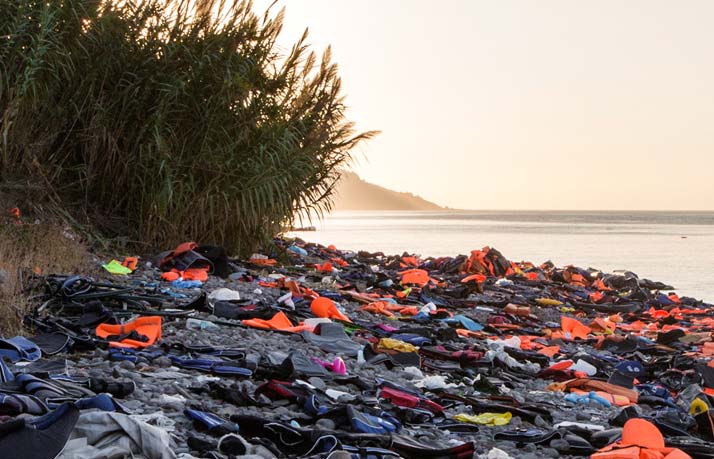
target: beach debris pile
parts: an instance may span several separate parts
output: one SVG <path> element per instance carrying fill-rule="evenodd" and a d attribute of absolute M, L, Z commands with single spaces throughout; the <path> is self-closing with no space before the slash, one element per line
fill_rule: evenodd
<path fill-rule="evenodd" d="M 0 340 L 0 444 L 3 458 L 231 458 L 235 457 L 424 458 L 488 458 L 589 457 L 596 459 L 635 458 L 714 458 L 714 305 L 675 293 L 671 286 L 626 272 L 604 273 L 594 269 L 511 261 L 489 246 L 457 257 L 424 258 L 410 253 L 399 256 L 342 250 L 293 239 L 276 239 L 272 253 L 255 254 L 248 260 L 231 259 L 221 247 L 185 243 L 150 260 L 133 257 L 106 261 L 103 280 L 74 275 L 31 275 L 35 302 L 23 319 L 27 334 Z"/>

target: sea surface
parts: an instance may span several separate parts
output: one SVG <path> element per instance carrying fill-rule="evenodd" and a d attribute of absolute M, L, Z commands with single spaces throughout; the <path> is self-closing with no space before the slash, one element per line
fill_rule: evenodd
<path fill-rule="evenodd" d="M 527 260 L 538 264 L 550 259 L 559 266 L 571 264 L 582 267 L 593 267 L 604 271 L 629 270 L 644 278 L 660 281 L 673 285 L 679 294 L 714 302 L 714 212 L 537 211 L 454 211 L 432 212 L 384 211 L 375 212 L 361 211 L 357 212 L 336 212 L 326 216 L 323 221 L 313 222 L 318 231 L 291 233 L 307 241 L 335 245 L 341 249 L 376 251 L 392 254 L 407 252 L 424 256 L 451 256 L 468 253 L 473 249 L 491 246 L 502 252 L 508 259 L 516 261 Z"/>

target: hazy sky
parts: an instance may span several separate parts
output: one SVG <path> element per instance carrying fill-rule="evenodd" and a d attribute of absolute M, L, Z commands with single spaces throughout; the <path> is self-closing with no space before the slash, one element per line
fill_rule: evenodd
<path fill-rule="evenodd" d="M 708 0 L 679 2 L 660 0 L 535 1 L 421 0 L 280 0 L 277 5 L 287 7 L 283 44 L 294 42 L 306 26 L 310 28 L 310 41 L 319 51 L 331 43 L 334 60 L 339 64 L 351 116 L 361 128 L 382 130 L 381 135 L 359 149 L 354 170 L 366 180 L 400 191 L 410 191 L 446 206 L 476 209 L 714 209 L 714 26 L 714 2 Z M 259 0 L 255 7 L 261 12 L 271 1 Z"/>

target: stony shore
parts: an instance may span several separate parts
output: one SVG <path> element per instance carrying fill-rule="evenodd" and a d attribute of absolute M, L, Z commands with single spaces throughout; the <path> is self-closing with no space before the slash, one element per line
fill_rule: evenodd
<path fill-rule="evenodd" d="M 345 252 L 315 245 L 280 241 L 291 261 L 270 265 L 260 260 L 229 262 L 230 275 L 224 278 L 212 275 L 197 288 L 182 288 L 163 280 L 156 263 L 141 261 L 136 271 L 126 276 L 106 275 L 106 282 L 134 287 L 135 292 L 164 297 L 161 341 L 130 361 L 112 360 L 111 348 L 101 343 L 95 350 L 60 354 L 50 359 L 67 359 L 67 375 L 134 383 L 136 390 L 117 401 L 134 417 L 170 433 L 170 450 L 180 457 L 236 457 L 212 447 L 225 432 L 202 429 L 184 413 L 188 407 L 212 413 L 227 421 L 246 415 L 279 422 L 306 431 L 365 433 L 340 419 L 308 411 L 305 406 L 305 393 L 314 395 L 322 407 L 333 410 L 346 406 L 398 421 L 398 430 L 377 435 L 410 437 L 431 448 L 445 448 L 473 442 L 475 457 L 492 458 L 587 457 L 604 442 L 593 433 L 622 426 L 612 421 L 624 407 L 591 400 L 568 402 L 563 391 L 553 390 L 552 382 L 582 378 L 611 382 L 619 362 L 638 361 L 646 368 L 633 382 L 666 385 L 648 365 L 664 356 L 689 354 L 692 365 L 670 360 L 665 369 L 686 369 L 709 359 L 702 351 L 709 325 L 696 325 L 687 314 L 713 313 L 713 307 L 689 298 L 670 295 L 666 285 L 636 278 L 633 274 L 607 276 L 594 270 L 504 263 L 497 251 L 447 259 Z M 240 294 L 234 306 L 256 305 L 286 314 L 293 324 L 316 316 L 311 304 L 315 295 L 332 297 L 337 308 L 354 323 L 343 322 L 355 343 L 376 349 L 382 338 L 405 335 L 404 340 L 422 337 L 408 354 L 418 354 L 417 365 L 385 365 L 362 351 L 356 356 L 327 350 L 307 341 L 302 334 L 255 328 L 211 313 L 210 306 L 195 299 L 224 287 Z M 172 356 L 180 345 L 244 350 L 241 366 L 248 360 L 257 364 L 251 376 L 223 375 L 176 366 Z M 343 359 L 347 375 L 326 374 L 313 377 L 296 371 L 286 380 L 302 394 L 298 400 L 256 394 L 257 389 L 271 379 L 280 363 L 294 352 L 326 362 Z M 416 420 L 420 410 L 385 398 L 377 384 L 384 380 L 437 404 L 444 410 Z M 703 334 L 700 340 L 658 342 L 657 337 L 677 323 Z M 502 406 L 513 406 L 512 416 L 501 426 L 481 422 L 454 422 L 459 416 L 509 412 Z M 267 447 L 244 434 L 251 454 L 266 457 L 297 454 L 278 444 Z M 525 432 L 555 433 L 547 442 L 507 441 L 497 434 Z M 661 410 L 659 403 L 638 403 L 639 416 L 655 418 Z M 566 329 L 562 317 L 573 318 L 587 329 L 582 335 Z M 674 406 L 686 411 L 686 402 L 675 398 L 687 387 L 668 387 Z M 576 450 L 566 435 L 574 435 L 592 445 L 591 451 Z M 245 395 L 242 401 L 221 398 L 217 387 Z M 491 408 L 472 406 L 444 394 L 475 400 Z M 404 278 L 409 271 L 428 273 L 428 280 Z M 630 327 L 637 321 L 649 324 L 650 331 Z M 701 389 L 707 384 L 700 376 L 690 382 Z M 202 440 L 209 450 L 197 451 L 194 446 Z M 694 438 L 703 436 L 693 426 L 687 426 Z M 634 347 L 623 351 L 621 343 L 633 341 Z M 301 294 L 285 284 L 293 279 Z M 237 424 L 238 434 L 250 429 Z M 391 304 L 413 309 L 390 309 Z M 442 352 L 441 360 L 428 350 Z M 403 457 L 419 457 L 400 452 Z"/>

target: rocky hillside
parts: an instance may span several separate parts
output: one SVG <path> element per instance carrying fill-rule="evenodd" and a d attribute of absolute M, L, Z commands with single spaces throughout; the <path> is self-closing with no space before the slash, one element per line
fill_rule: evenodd
<path fill-rule="evenodd" d="M 410 193 L 398 192 L 364 181 L 357 174 L 350 172 L 343 172 L 337 191 L 335 201 L 335 210 L 401 210 L 424 211 L 443 210 L 441 206 Z"/>

